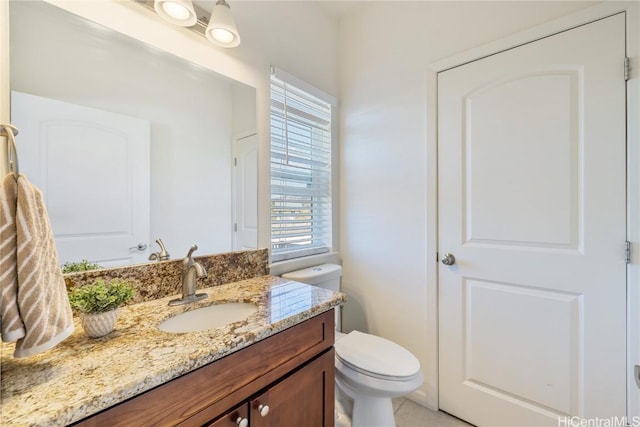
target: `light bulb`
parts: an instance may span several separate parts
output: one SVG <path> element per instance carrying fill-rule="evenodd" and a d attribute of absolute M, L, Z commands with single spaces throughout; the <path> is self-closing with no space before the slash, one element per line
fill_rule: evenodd
<path fill-rule="evenodd" d="M 163 10 L 170 16 L 178 20 L 183 21 L 190 17 L 190 11 L 182 5 L 170 1 L 166 1 L 162 3 Z"/>
<path fill-rule="evenodd" d="M 222 43 L 230 43 L 234 38 L 234 34 L 228 30 L 221 28 L 216 28 L 212 30 L 211 29 L 212 36 L 217 40 Z"/>
<path fill-rule="evenodd" d="M 167 21 L 173 24 L 185 27 L 192 26 L 197 23 L 197 17 L 193 8 L 192 0 L 154 0 L 154 8 L 158 15 Z"/>

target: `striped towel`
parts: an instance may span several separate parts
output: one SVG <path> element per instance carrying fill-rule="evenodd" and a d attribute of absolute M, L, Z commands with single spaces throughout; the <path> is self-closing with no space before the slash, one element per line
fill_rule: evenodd
<path fill-rule="evenodd" d="M 25 336 L 25 329 L 18 310 L 17 299 L 18 286 L 17 263 L 17 235 L 15 222 L 17 201 L 17 184 L 13 174 L 8 174 L 5 178 L 0 189 L 0 304 L 0 316 L 2 340 L 6 342 L 12 342 Z"/>
<path fill-rule="evenodd" d="M 15 218 L 16 239 L 17 293 L 17 304 L 20 318 L 24 326 L 25 335 L 17 340 L 14 357 L 27 357 L 47 350 L 56 345 L 69 336 L 74 330 L 72 314 L 64 281 L 59 264 L 56 248 L 45 205 L 40 191 L 30 183 L 24 176 L 20 175 L 17 181 L 17 204 Z M 4 319 L 4 309 L 2 315 L 3 330 L 5 322 L 12 323 L 12 318 Z"/>

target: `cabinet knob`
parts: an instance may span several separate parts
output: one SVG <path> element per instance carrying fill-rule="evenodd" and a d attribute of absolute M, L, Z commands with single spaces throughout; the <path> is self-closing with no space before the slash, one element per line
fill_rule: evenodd
<path fill-rule="evenodd" d="M 242 418 L 240 415 L 235 421 L 235 422 L 238 426 L 239 427 L 248 427 L 249 423 L 247 418 Z"/>
<path fill-rule="evenodd" d="M 269 406 L 260 404 L 257 409 L 261 416 L 264 417 L 269 414 Z"/>

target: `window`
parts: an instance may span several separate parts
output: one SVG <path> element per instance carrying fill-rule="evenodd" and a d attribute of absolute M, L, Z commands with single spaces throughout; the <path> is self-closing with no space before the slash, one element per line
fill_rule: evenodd
<path fill-rule="evenodd" d="M 331 246 L 331 164 L 332 98 L 279 70 L 272 70 L 271 87 L 271 261 L 280 261 L 329 251 Z"/>

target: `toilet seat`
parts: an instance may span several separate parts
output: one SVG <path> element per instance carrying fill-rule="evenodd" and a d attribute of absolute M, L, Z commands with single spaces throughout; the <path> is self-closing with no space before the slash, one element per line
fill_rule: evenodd
<path fill-rule="evenodd" d="M 409 381 L 421 374 L 419 361 L 416 357 L 403 347 L 393 342 L 377 336 L 356 331 L 352 331 L 335 342 L 336 358 L 347 367 L 366 376 L 389 381 Z"/>

